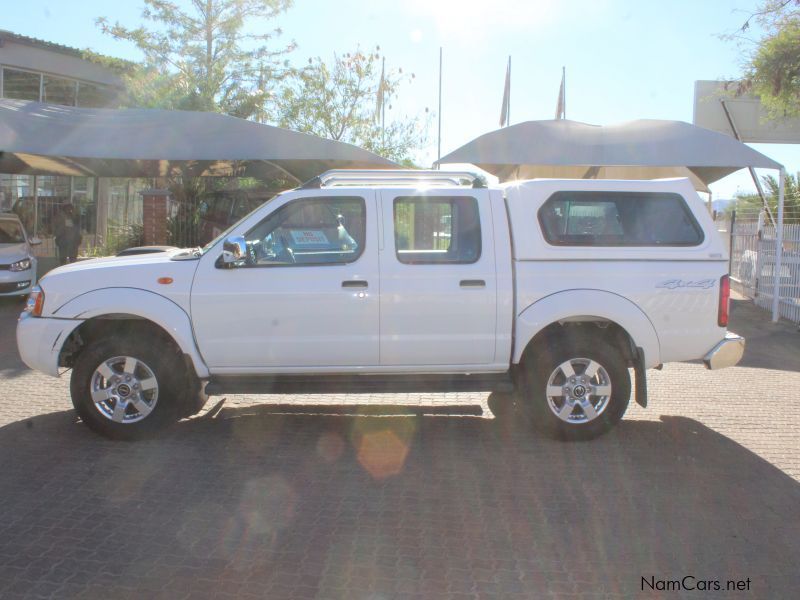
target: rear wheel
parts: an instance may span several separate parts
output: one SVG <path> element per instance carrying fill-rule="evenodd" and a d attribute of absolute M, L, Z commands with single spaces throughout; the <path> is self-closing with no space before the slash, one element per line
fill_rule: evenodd
<path fill-rule="evenodd" d="M 624 357 L 619 350 L 600 337 L 588 336 L 558 340 L 541 349 L 536 356 L 529 357 L 523 371 L 523 387 L 520 407 L 536 426 L 559 439 L 591 439 L 606 432 L 620 421 L 628 406 L 631 390 L 630 377 Z"/>
<path fill-rule="evenodd" d="M 75 362 L 71 379 L 71 393 L 73 404 L 84 423 L 94 431 L 108 438 L 130 440 L 146 437 L 164 428 L 179 418 L 187 394 L 197 390 L 186 385 L 188 377 L 179 355 L 171 346 L 136 337 L 129 339 L 108 338 L 96 341 L 79 354 Z"/>

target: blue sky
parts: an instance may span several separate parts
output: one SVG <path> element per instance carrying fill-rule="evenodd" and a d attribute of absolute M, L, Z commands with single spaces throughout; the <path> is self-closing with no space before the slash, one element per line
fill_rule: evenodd
<path fill-rule="evenodd" d="M 299 63 L 311 56 L 329 57 L 336 53 L 380 45 L 389 67 L 401 67 L 417 76 L 391 108 L 399 115 L 437 109 L 439 46 L 444 47 L 442 154 L 498 126 L 507 57 L 512 56 L 511 123 L 531 119 L 548 119 L 554 116 L 562 65 L 567 69 L 567 118 L 604 125 L 640 118 L 692 120 L 693 86 L 697 79 L 736 78 L 743 64 L 743 49 L 719 37 L 738 28 L 759 2 L 755 0 L 348 0 L 295 0 L 295 6 L 275 21 L 253 27 L 282 27 L 284 41 L 293 40 L 299 45 L 292 58 Z M 89 48 L 108 55 L 137 59 L 135 48 L 102 35 L 93 23 L 98 15 L 132 26 L 139 23 L 142 3 L 136 0 L 112 3 L 98 0 L 28 0 L 22 4 L 15 0 L 0 0 L 1 28 L 71 46 Z M 758 149 L 784 164 L 790 172 L 800 169 L 800 150 L 794 145 L 755 145 Z M 749 191 L 753 188 L 746 170 L 717 183 L 712 189 L 716 198 L 730 197 L 736 190 Z M 420 160 L 429 163 L 436 159 L 436 120 L 430 128 L 430 145 L 420 150 Z"/>

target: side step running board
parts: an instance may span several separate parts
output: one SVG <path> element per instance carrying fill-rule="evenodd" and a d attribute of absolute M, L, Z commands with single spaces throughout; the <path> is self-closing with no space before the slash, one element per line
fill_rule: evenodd
<path fill-rule="evenodd" d="M 499 374 L 445 375 L 429 375 L 411 374 L 385 375 L 281 375 L 259 376 L 230 376 L 212 377 L 204 390 L 209 395 L 234 394 L 300 394 L 375 393 L 432 393 L 486 391 L 511 392 L 514 388 L 511 377 L 508 372 Z"/>

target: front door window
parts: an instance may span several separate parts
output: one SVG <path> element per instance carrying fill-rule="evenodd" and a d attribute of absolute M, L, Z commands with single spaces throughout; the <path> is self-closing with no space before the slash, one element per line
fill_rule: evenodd
<path fill-rule="evenodd" d="M 363 251 L 365 243 L 365 204 L 362 198 L 352 197 L 322 198 L 307 198 L 289 203 L 269 216 L 246 234 L 249 255 L 248 266 L 348 264 L 356 261 Z"/>

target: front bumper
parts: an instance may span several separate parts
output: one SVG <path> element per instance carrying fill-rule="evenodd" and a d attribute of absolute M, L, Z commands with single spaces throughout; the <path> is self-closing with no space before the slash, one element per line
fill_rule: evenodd
<path fill-rule="evenodd" d="M 31 368 L 53 376 L 59 376 L 58 358 L 62 347 L 71 332 L 84 321 L 72 319 L 60 319 L 41 317 L 34 317 L 23 311 L 18 321 L 16 334 L 18 349 L 23 362 Z"/>
<path fill-rule="evenodd" d="M 14 296 L 27 295 L 34 284 L 36 279 L 34 269 L 28 269 L 24 271 L 13 272 L 8 270 L 0 270 L 0 296 Z"/>
<path fill-rule="evenodd" d="M 728 332 L 724 340 L 720 342 L 704 356 L 703 361 L 706 367 L 711 370 L 715 370 L 727 367 L 735 366 L 741 359 L 743 355 L 745 347 L 745 338 L 732 333 Z"/>

